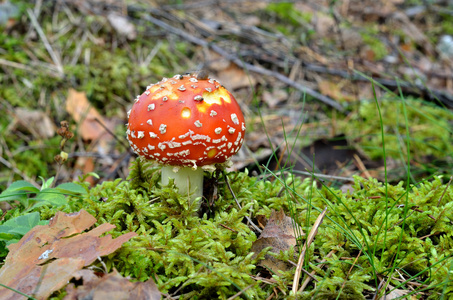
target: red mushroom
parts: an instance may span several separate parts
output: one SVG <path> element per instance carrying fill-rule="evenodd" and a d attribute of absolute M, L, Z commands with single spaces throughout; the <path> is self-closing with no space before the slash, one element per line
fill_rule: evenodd
<path fill-rule="evenodd" d="M 162 164 L 162 185 L 168 184 L 169 178 L 174 178 L 180 194 L 190 194 L 192 199 L 202 196 L 203 180 L 203 169 L 215 170 L 215 165 L 226 163 L 241 147 L 244 139 L 245 127 L 244 117 L 237 102 L 230 92 L 213 79 L 191 75 L 177 75 L 169 79 L 165 78 L 156 84 L 148 86 L 145 92 L 136 98 L 133 106 L 129 114 L 129 121 L 127 125 L 127 137 L 134 152 L 138 155 Z"/>

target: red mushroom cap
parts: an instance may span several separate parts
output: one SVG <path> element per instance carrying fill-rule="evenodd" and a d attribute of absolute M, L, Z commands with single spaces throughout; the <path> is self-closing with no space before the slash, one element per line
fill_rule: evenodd
<path fill-rule="evenodd" d="M 165 78 L 156 84 L 149 86 L 143 94 L 137 97 L 129 115 L 129 121 L 127 125 L 127 137 L 132 148 L 136 154 L 163 164 L 169 165 L 194 167 L 222 163 L 239 151 L 242 145 L 245 131 L 245 124 L 243 115 L 238 104 L 233 96 L 222 86 L 216 80 L 203 78 L 197 79 L 196 75 L 177 75 L 169 79 Z"/>

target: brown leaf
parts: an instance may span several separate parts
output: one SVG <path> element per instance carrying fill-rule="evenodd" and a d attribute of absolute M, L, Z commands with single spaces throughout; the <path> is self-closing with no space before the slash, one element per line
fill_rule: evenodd
<path fill-rule="evenodd" d="M 5 260 L 5 264 L 0 270 L 0 282 L 23 293 L 34 296 L 38 299 L 47 299 L 51 293 L 63 287 L 74 275 L 77 271 L 95 261 L 98 256 L 103 256 L 114 252 L 125 242 L 137 234 L 133 232 L 129 233 L 112 240 L 111 235 L 98 237 L 103 233 L 114 228 L 116 226 L 106 223 L 86 233 L 79 234 L 93 225 L 97 220 L 83 209 L 79 212 L 70 214 L 58 212 L 48 225 L 40 225 L 33 228 L 17 243 L 9 246 L 10 251 Z M 23 297 L 9 289 L 0 288 L 0 299 L 17 299 Z"/>
<path fill-rule="evenodd" d="M 296 236 L 304 234 L 298 225 L 294 223 L 293 219 L 285 215 L 286 214 L 282 210 L 278 212 L 272 211 L 268 221 L 259 238 L 253 243 L 251 251 L 257 254 L 267 247 L 272 247 L 271 251 L 274 253 L 278 253 L 287 250 L 297 245 Z M 270 255 L 266 255 L 264 260 L 260 262 L 260 265 L 268 268 L 275 272 L 279 270 L 286 271 L 291 267 L 286 262 L 279 260 Z"/>
<path fill-rule="evenodd" d="M 269 108 L 274 108 L 282 102 L 288 99 L 288 94 L 285 90 L 279 89 L 277 89 L 272 91 L 272 93 L 268 91 L 264 91 L 262 95 L 262 98 L 265 103 L 268 104 Z"/>
<path fill-rule="evenodd" d="M 105 120 L 95 108 L 91 106 L 86 96 L 85 92 L 79 92 L 73 89 L 69 89 L 68 96 L 66 102 L 66 108 L 67 112 L 71 115 L 75 122 L 79 124 L 79 132 L 84 140 L 97 140 L 106 132 L 102 125 L 107 126 Z M 95 120 L 99 120 L 99 122 Z"/>
<path fill-rule="evenodd" d="M 216 75 L 210 74 L 210 77 L 215 77 L 226 87 L 230 90 L 235 90 L 241 88 L 253 86 L 256 84 L 256 79 L 252 76 L 244 71 L 243 69 L 232 63 L 228 60 L 213 52 L 210 52 L 210 57 L 212 61 L 209 63 L 208 68 L 213 71 Z"/>
<path fill-rule="evenodd" d="M 128 18 L 124 16 L 114 12 L 109 12 L 107 15 L 107 19 L 113 28 L 117 31 L 119 35 L 127 37 L 127 39 L 131 40 L 135 40 L 137 36 L 137 34 L 135 26 L 132 22 L 130 22 Z"/>
<path fill-rule="evenodd" d="M 351 101 L 355 100 L 355 96 L 348 95 L 342 91 L 340 86 L 336 83 L 324 80 L 319 82 L 318 86 L 321 93 L 332 98 L 336 100 L 342 100 Z"/>
<path fill-rule="evenodd" d="M 64 300 L 88 299 L 99 300 L 107 299 L 112 300 L 132 299 L 137 300 L 161 300 L 161 294 L 153 280 L 151 278 L 145 282 L 131 282 L 126 278 L 122 277 L 115 269 L 113 272 L 99 278 L 95 276 L 90 279 L 85 280 L 85 276 L 83 285 L 76 288 L 73 283 L 69 285 L 66 290 L 68 294 L 65 296 Z"/>
<path fill-rule="evenodd" d="M 36 110 L 30 110 L 23 108 L 17 108 L 14 110 L 15 116 L 14 123 L 11 125 L 10 130 L 15 130 L 17 126 L 20 129 L 24 129 L 32 134 L 36 138 L 50 138 L 54 136 L 56 131 L 56 127 L 53 122 L 50 118 L 45 112 Z"/>

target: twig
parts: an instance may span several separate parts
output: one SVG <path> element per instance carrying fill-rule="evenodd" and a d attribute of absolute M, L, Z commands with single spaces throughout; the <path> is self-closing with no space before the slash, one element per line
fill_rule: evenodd
<path fill-rule="evenodd" d="M 229 180 L 225 173 L 224 172 L 225 181 L 229 190 L 231 193 L 236 203 L 241 210 L 242 208 L 233 191 L 230 185 Z M 251 225 L 257 232 L 261 233 L 262 231 L 258 226 L 253 223 L 251 219 L 247 216 L 244 216 Z"/>
<path fill-rule="evenodd" d="M 315 236 L 316 236 L 319 226 L 320 226 L 327 211 L 327 206 L 318 217 L 309 233 L 299 256 L 299 258 L 298 262 L 293 281 L 292 291 L 295 296 L 299 288 L 298 287 L 301 273 L 303 264 L 304 262 L 304 258 L 306 251 L 310 246 L 313 241 Z"/>
<path fill-rule="evenodd" d="M 449 181 L 442 194 L 438 201 L 437 206 L 438 208 L 446 192 L 450 186 L 451 183 L 453 179 L 453 176 L 451 176 Z"/>
<path fill-rule="evenodd" d="M 354 154 L 353 156 L 356 162 L 357 166 L 362 173 L 369 179 L 373 177 L 371 175 L 368 171 L 365 166 L 363 162 L 357 154 Z"/>
<path fill-rule="evenodd" d="M 318 173 L 309 172 L 309 171 L 292 170 L 291 173 L 297 174 L 304 175 L 317 178 L 323 178 L 333 180 L 338 180 L 354 182 L 354 178 L 350 177 L 337 176 Z M 290 173 L 287 171 L 279 171 L 272 174 L 267 174 L 259 175 L 258 177 L 264 178 L 281 174 Z"/>
<path fill-rule="evenodd" d="M 254 283 L 252 284 L 251 284 L 240 291 L 234 295 L 228 298 L 227 300 L 231 300 L 235 299 L 239 296 L 241 295 L 247 290 L 255 285 L 255 283 Z"/>
<path fill-rule="evenodd" d="M 274 77 L 282 82 L 303 92 L 338 110 L 342 112 L 345 110 L 341 105 L 330 98 L 323 95 L 303 85 L 292 80 L 286 76 L 277 72 L 272 71 L 259 66 L 253 65 L 242 61 L 241 58 L 233 54 L 227 52 L 227 51 L 215 44 L 212 44 L 206 41 L 168 24 L 162 21 L 148 15 L 145 15 L 144 19 L 164 29 L 185 39 L 194 44 L 211 49 L 238 66 L 250 71 L 263 75 Z"/>
<path fill-rule="evenodd" d="M 302 292 L 311 280 L 314 275 L 316 272 L 314 269 L 311 273 L 310 271 L 311 277 L 307 277 L 305 281 L 303 283 L 298 292 Z M 326 258 L 330 258 L 337 250 L 336 249 L 332 249 L 326 256 L 327 257 L 325 258 L 319 263 L 321 264 L 317 267 L 321 268 L 326 264 L 324 263 L 328 260 Z"/>
<path fill-rule="evenodd" d="M 52 47 L 48 41 L 46 36 L 43 31 L 38 22 L 33 11 L 31 9 L 27 9 L 27 12 L 29 16 L 31 22 L 43 42 L 45 47 L 52 59 L 54 63 L 55 64 L 60 77 L 63 77 L 64 73 L 63 68 L 61 62 L 59 58 L 54 51 Z"/>
<path fill-rule="evenodd" d="M 373 78 L 373 82 L 374 81 L 386 87 L 391 88 L 401 88 L 407 91 L 416 92 L 413 90 L 417 90 L 421 93 L 424 93 L 430 99 L 437 99 L 441 101 L 446 105 L 452 107 L 453 105 L 453 95 L 445 91 L 428 89 L 427 87 L 422 84 L 416 83 L 411 83 L 406 81 L 400 80 L 396 81 L 396 80 L 381 78 Z M 348 79 L 352 81 L 361 81 L 370 82 L 370 78 L 367 77 L 359 73 L 355 73 L 351 75 L 345 70 L 338 69 L 334 69 L 310 63 L 303 63 L 303 68 L 308 71 L 319 73 L 324 73 L 342 77 Z M 441 74 L 429 73 L 428 76 L 435 77 L 446 78 L 450 78 L 453 76 L 449 74 Z"/>

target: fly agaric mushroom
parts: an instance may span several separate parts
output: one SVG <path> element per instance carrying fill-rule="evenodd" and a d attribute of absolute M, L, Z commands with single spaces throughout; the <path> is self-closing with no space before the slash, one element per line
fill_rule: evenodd
<path fill-rule="evenodd" d="M 216 165 L 228 162 L 230 157 L 237 153 L 242 146 L 245 130 L 244 118 L 239 106 L 232 94 L 215 80 L 195 75 L 176 75 L 170 79 L 165 78 L 155 84 L 148 86 L 143 94 L 137 97 L 129 115 L 129 121 L 127 125 L 127 137 L 134 152 L 138 155 L 162 164 L 162 184 L 166 186 L 172 177 L 176 186 L 181 194 L 189 194 L 191 202 L 202 195 L 203 185 L 203 170 L 215 170 Z"/>

